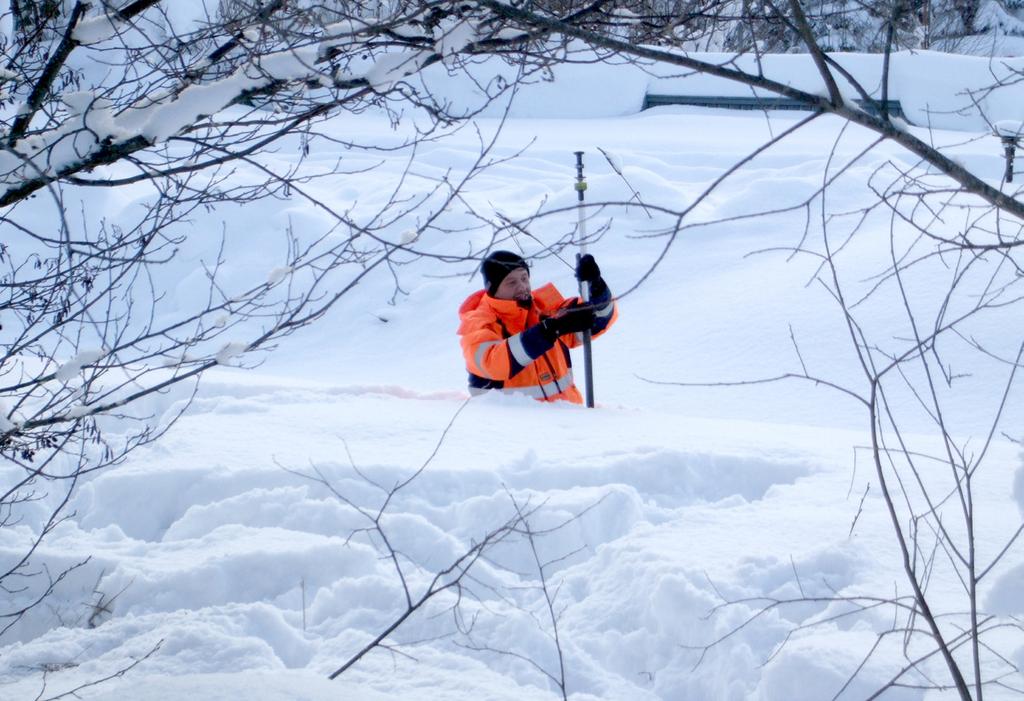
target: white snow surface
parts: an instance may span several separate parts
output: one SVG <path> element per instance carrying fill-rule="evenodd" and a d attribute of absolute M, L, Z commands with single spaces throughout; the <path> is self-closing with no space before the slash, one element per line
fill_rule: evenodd
<path fill-rule="evenodd" d="M 111 674 L 152 652 L 125 676 L 77 692 L 90 701 L 417 699 L 548 701 L 557 698 L 558 657 L 529 549 L 511 542 L 480 564 L 465 610 L 478 651 L 465 647 L 445 596 L 412 617 L 389 640 L 393 651 L 375 650 L 333 682 L 326 677 L 401 614 L 406 602 L 392 563 L 363 534 L 359 510 L 380 508 L 380 485 L 395 485 L 430 463 L 390 504 L 381 523 L 401 554 L 412 594 L 513 512 L 513 501 L 539 508 L 530 523 L 536 531 L 569 522 L 536 540 L 557 610 L 568 697 L 573 700 L 864 699 L 903 665 L 897 639 L 843 687 L 893 617 L 888 608 L 808 627 L 842 607 L 811 603 L 773 608 L 702 655 L 699 649 L 731 631 L 759 608 L 756 601 L 715 610 L 727 598 L 907 594 L 908 588 L 873 470 L 862 451 L 869 425 L 863 408 L 829 388 L 791 382 L 733 388 L 703 388 L 651 383 L 756 379 L 808 368 L 862 390 L 843 322 L 827 293 L 807 283 L 818 262 L 772 250 L 797 245 L 805 222 L 799 211 L 751 221 L 741 215 L 800 201 L 819 186 L 831 150 L 845 163 L 874 137 L 823 117 L 749 164 L 694 212 L 706 225 L 685 229 L 644 284 L 633 290 L 668 244 L 639 205 L 593 215 L 610 229 L 590 247 L 614 293 L 622 293 L 619 323 L 594 345 L 597 409 L 491 394 L 469 399 L 456 331 L 458 304 L 480 284 L 472 262 L 454 266 L 426 258 L 401 269 L 401 293 L 389 271 L 369 277 L 317 324 L 288 338 L 256 369 L 219 368 L 209 373 L 188 411 L 163 439 L 82 483 L 71 506 L 75 515 L 50 534 L 36 555 L 52 570 L 91 558 L 6 636 L 0 651 L 0 698 L 35 699 L 45 678 L 47 697 Z M 575 150 L 586 153 L 589 201 L 641 199 L 683 207 L 733 163 L 804 116 L 671 108 L 590 118 L 535 117 L 557 102 L 571 112 L 594 102 L 588 86 L 568 82 L 526 90 L 498 140 L 497 157 L 525 151 L 474 179 L 467 200 L 514 217 L 565 206 L 530 232 L 545 243 L 573 229 Z M 267 260 L 286 227 L 321 236 L 332 224 L 298 198 L 221 209 L 234 280 L 279 281 Z M 1018 446 L 999 438 L 977 480 L 980 552 L 990 558 L 1020 523 L 1024 494 Z M 384 166 L 322 185 L 317 194 L 341 208 L 372 205 L 406 168 L 407 153 L 382 151 L 366 158 Z M 994 409 L 1000 369 L 981 368 L 959 384 L 950 420 L 980 438 Z M 411 180 L 433 188 L 435 175 L 472 166 L 479 136 L 468 129 L 421 146 Z M 975 172 L 998 184 L 1003 166 L 999 141 L 983 124 L 975 134 L 917 130 L 938 143 L 956 144 L 957 157 Z M 1018 545 L 982 586 L 982 605 L 1003 615 L 1024 615 L 1024 558 Z M 868 179 L 887 161 L 914 163 L 897 149 L 883 147 L 854 163 L 836 186 L 828 206 L 842 212 L 865 200 Z M 851 279 L 865 279 L 888 254 L 888 216 L 880 216 L 844 257 Z M 217 256 L 216 236 L 160 273 L 182 304 L 204 288 L 194 284 L 198 260 Z M 330 126 L 344 140 L 392 141 L 385 117 L 340 115 Z M 618 107 L 642 92 L 627 67 L 606 67 L 602 94 Z M 883 302 L 864 315 L 879 338 L 900 338 L 906 329 L 898 307 Z M 960 582 L 940 567 L 929 588 L 945 610 L 963 610 Z M 569 265 L 550 256 L 533 263 L 534 282 L 553 280 L 567 294 L 574 286 Z M 6 563 L 23 552 L 37 523 L 0 530 L 0 555 Z M 429 252 L 462 250 L 455 244 L 410 237 L 408 223 L 397 219 L 393 239 Z M 127 205 L 114 194 L 88 192 L 90 212 L 112 218 Z M 991 639 L 1009 659 L 1024 665 L 1024 639 L 1009 630 Z M 946 278 L 938 264 L 907 282 L 924 298 Z M 1019 437 L 1024 413 L 1017 392 L 1006 406 L 1005 431 Z M 932 441 L 926 417 L 907 419 L 917 445 Z M 147 407 L 156 413 L 175 410 L 188 398 L 173 392 Z M 479 247 L 491 237 L 466 215 L 464 237 Z M 883 698 L 939 699 L 943 693 L 899 688 Z M 404 69 L 379 61 L 375 81 L 393 81 Z M 330 165 L 340 154 L 321 144 L 307 157 Z M 346 498 L 294 473 L 318 471 Z M 975 331 L 996 336 L 1007 319 L 994 315 Z M 237 341 L 224 347 L 223 362 L 247 347 Z M 527 255 L 542 247 L 525 236 L 518 241 Z M 476 125 L 492 134 L 498 121 L 484 116 Z"/>

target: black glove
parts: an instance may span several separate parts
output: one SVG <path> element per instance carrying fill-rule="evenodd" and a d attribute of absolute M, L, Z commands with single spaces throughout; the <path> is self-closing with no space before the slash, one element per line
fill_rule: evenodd
<path fill-rule="evenodd" d="M 581 282 L 587 282 L 590 286 L 590 295 L 592 299 L 602 297 L 607 291 L 607 285 L 601 276 L 600 269 L 593 256 L 589 254 L 585 254 L 577 260 L 576 277 Z"/>
<path fill-rule="evenodd" d="M 596 320 L 593 308 L 589 306 L 571 305 L 559 311 L 557 315 L 541 321 L 541 325 L 546 337 L 553 343 L 560 336 L 571 333 L 582 332 L 591 328 Z"/>
<path fill-rule="evenodd" d="M 585 254 L 578 259 L 576 269 L 576 278 L 581 282 L 588 282 L 592 284 L 601 278 L 601 274 L 600 269 L 593 256 L 589 254 Z"/>

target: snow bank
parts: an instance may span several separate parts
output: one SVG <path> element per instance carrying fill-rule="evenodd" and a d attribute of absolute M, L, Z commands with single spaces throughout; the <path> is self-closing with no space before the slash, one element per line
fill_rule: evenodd
<path fill-rule="evenodd" d="M 24 630 L 23 642 L 7 647 L 0 673 L 15 690 L 33 688 L 29 670 L 44 660 L 76 662 L 49 681 L 58 690 L 160 648 L 113 690 L 103 685 L 87 698 L 136 698 L 184 699 L 198 690 L 217 699 L 258 683 L 272 669 L 315 700 L 328 689 L 407 700 L 439 684 L 430 698 L 553 699 L 550 681 L 536 669 L 557 670 L 557 656 L 537 598 L 539 581 L 530 548 L 511 542 L 494 550 L 474 576 L 480 601 L 467 600 L 477 638 L 517 656 L 474 653 L 433 640 L 447 624 L 448 597 L 407 623 L 398 635 L 419 662 L 409 665 L 375 653 L 332 688 L 322 678 L 403 611 L 404 594 L 390 562 L 355 532 L 367 522 L 357 509 L 377 509 L 384 495 L 337 457 L 339 429 L 359 470 L 384 486 L 398 483 L 414 471 L 462 400 L 418 398 L 391 393 L 221 384 L 159 444 L 121 469 L 105 472 L 85 485 L 74 506 L 80 517 L 49 540 L 44 556 L 52 563 L 91 553 L 90 568 L 59 595 L 69 612 L 87 602 L 107 601 L 97 625 Z M 859 506 L 861 476 L 850 498 L 850 475 L 836 455 L 795 452 L 785 429 L 739 435 L 735 425 L 611 408 L 596 412 L 485 397 L 465 410 L 432 464 L 410 490 L 396 494 L 383 524 L 407 565 L 413 590 L 511 511 L 510 497 L 539 509 L 530 522 L 541 535 L 536 542 L 549 585 L 557 587 L 563 652 L 574 699 L 817 698 L 840 688 L 884 621 L 869 617 L 810 629 L 775 652 L 794 627 L 831 615 L 824 603 L 781 606 L 736 633 L 730 632 L 758 611 L 757 599 L 712 612 L 725 600 L 851 592 L 894 577 L 899 563 L 876 547 L 886 518 L 872 498 L 854 540 L 848 530 Z M 351 504 L 279 467 L 305 471 L 311 460 Z M 868 691 L 884 683 L 887 666 L 864 671 L 850 692 Z M 480 442 L 477 429 L 483 419 L 515 430 Z M 729 635 L 700 661 L 701 648 Z M 539 436 L 524 452 L 521 436 Z M 285 693 L 271 684 L 266 699 Z"/>
<path fill-rule="evenodd" d="M 1020 86 L 1013 78 L 1024 66 L 1024 58 L 990 58 L 947 54 L 928 51 L 902 51 L 892 55 L 888 99 L 899 101 L 908 120 L 918 126 L 971 131 L 992 131 L 991 125 L 998 120 L 1024 118 Z M 692 54 L 692 58 L 737 69 L 754 76 L 762 71 L 765 76 L 797 89 L 817 95 L 827 95 L 827 90 L 809 55 L 800 54 L 766 55 L 757 62 L 753 56 L 735 56 L 724 54 Z M 669 95 L 714 96 L 771 96 L 768 92 L 708 75 L 686 75 L 684 70 L 678 69 L 674 78 L 669 67 L 657 66 L 652 70 L 657 76 L 649 82 L 647 92 Z M 881 55 L 840 53 L 831 55 L 874 99 L 882 99 L 882 59 Z M 846 101 L 858 100 L 862 97 L 845 78 L 837 74 L 837 81 Z M 1004 80 L 1007 85 L 994 89 L 989 88 Z"/>
<path fill-rule="evenodd" d="M 927 51 L 903 51 L 892 54 L 888 99 L 899 101 L 908 120 L 916 126 L 967 131 L 990 131 L 997 120 L 1024 120 L 1023 88 L 1015 78 L 1024 68 L 1024 58 L 966 56 Z M 589 64 L 582 55 L 581 62 L 554 66 L 550 72 L 530 77 L 519 89 L 508 113 L 512 117 L 543 118 L 584 118 L 618 116 L 638 113 L 647 94 L 713 97 L 767 97 L 775 94 L 732 81 L 665 64 Z M 709 53 L 689 53 L 688 58 L 757 75 L 761 72 L 772 80 L 817 95 L 827 95 L 826 88 L 809 54 L 773 54 L 759 57 Z M 471 72 L 475 82 L 457 76 L 454 80 L 440 67 L 427 69 L 423 81 L 434 94 L 452 101 L 455 111 L 471 112 L 483 104 L 483 93 L 474 85 L 477 80 L 486 84 L 497 77 L 508 83 L 517 75 L 516 68 L 492 59 L 479 63 Z M 858 81 L 872 98 L 882 98 L 882 56 L 875 54 L 838 53 L 831 56 Z M 841 76 L 836 75 L 845 99 L 858 101 L 862 96 Z M 500 117 L 508 105 L 505 99 L 485 108 L 483 114 Z M 1001 80 L 1008 84 L 993 88 Z"/>

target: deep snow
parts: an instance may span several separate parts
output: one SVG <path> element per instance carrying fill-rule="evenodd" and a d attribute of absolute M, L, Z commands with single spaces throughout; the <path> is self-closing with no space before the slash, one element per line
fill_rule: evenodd
<path fill-rule="evenodd" d="M 795 245 L 804 229 L 801 211 L 748 220 L 737 216 L 799 202 L 817 189 L 833 149 L 838 162 L 859 154 L 872 137 L 821 118 L 744 168 L 701 206 L 650 277 L 637 287 L 667 242 L 641 207 L 596 211 L 592 224 L 610 223 L 592 249 L 620 301 L 621 321 L 595 345 L 598 410 L 492 395 L 468 400 L 455 330 L 457 304 L 479 284 L 473 265 L 421 260 L 400 269 L 401 292 L 387 272 L 371 277 L 318 324 L 288 339 L 255 370 L 220 369 L 208 376 L 194 405 L 163 440 L 82 485 L 73 504 L 76 516 L 48 538 L 39 556 L 53 567 L 92 557 L 0 650 L 0 697 L 36 698 L 47 665 L 47 696 L 116 671 L 161 642 L 158 650 L 123 678 L 80 692 L 87 699 L 553 699 L 557 657 L 529 550 L 522 544 L 499 547 L 479 569 L 464 614 L 474 617 L 472 638 L 457 637 L 448 598 L 409 620 L 391 641 L 408 645 L 371 654 L 334 683 L 324 677 L 402 612 L 404 598 L 391 564 L 352 531 L 366 525 L 354 508 L 375 508 L 383 495 L 354 471 L 389 485 L 413 473 L 438 449 L 424 472 L 393 501 L 383 525 L 410 562 L 413 590 L 512 513 L 512 499 L 539 507 L 533 528 L 569 524 L 537 540 L 556 599 L 571 699 L 832 699 L 893 617 L 888 608 L 798 631 L 778 648 L 799 625 L 842 607 L 808 603 L 774 609 L 713 648 L 698 666 L 699 650 L 756 611 L 753 603 L 708 613 L 725 598 L 905 594 L 907 589 L 865 446 L 867 421 L 861 406 L 825 388 L 790 382 L 741 388 L 695 388 L 652 383 L 755 379 L 799 368 L 791 336 L 809 369 L 859 388 L 848 342 L 829 296 L 808 282 L 817 262 L 770 249 Z M 605 148 L 644 201 L 682 208 L 731 164 L 805 115 L 662 108 L 639 114 L 583 119 L 520 116 L 505 123 L 495 155 L 523 154 L 482 174 L 465 196 L 474 207 L 515 217 L 567 207 L 530 228 L 537 240 L 548 242 L 574 228 L 573 150 L 586 150 L 591 200 L 628 200 L 632 192 L 596 148 Z M 181 306 L 199 293 L 197 262 L 213 255 L 222 218 L 228 238 L 227 284 L 281 274 L 268 255 L 286 224 L 315 236 L 331 222 L 296 198 L 219 211 L 163 276 Z M 982 554 L 990 558 L 1020 522 L 1017 445 L 999 440 L 977 483 Z M 403 153 L 346 154 L 349 168 L 381 161 L 378 171 L 311 184 L 309 189 L 332 203 L 372 208 L 405 166 Z M 1000 370 L 982 365 L 954 396 L 953 417 L 963 432 L 984 432 Z M 471 164 L 478 136 L 470 129 L 422 147 L 412 171 L 420 181 Z M 883 146 L 855 163 L 828 197 L 829 211 L 848 211 L 870 196 L 865 185 L 888 160 L 907 162 L 896 149 Z M 934 132 L 976 172 L 997 182 L 1003 168 L 997 139 L 978 132 Z M 1019 546 L 982 590 L 985 607 L 1019 617 L 1024 564 Z M 852 282 L 885 264 L 888 218 L 876 216 L 843 260 Z M 839 698 L 865 698 L 902 664 L 898 640 L 891 640 Z M 865 323 L 881 342 L 897 343 L 906 323 L 887 297 L 864 310 Z M 329 127 L 335 134 L 382 143 L 394 138 L 386 119 L 340 116 Z M 483 245 L 493 232 L 478 226 L 450 239 L 419 242 L 429 254 Z M 552 257 L 536 261 L 532 276 L 572 289 L 570 266 Z M 958 582 L 938 571 L 930 589 L 946 609 L 962 610 Z M 1018 665 L 1024 664 L 1024 640 L 1008 631 L 991 640 Z M 98 218 L 132 205 L 114 192 L 89 200 Z M 913 281 L 925 307 L 944 273 L 939 265 Z M 606 89 L 615 96 L 637 91 L 633 79 L 609 70 Z M 294 474 L 318 468 L 351 503 Z M 32 524 L 3 531 L 5 558 L 17 551 Z M 977 332 L 998 344 L 1006 317 L 986 319 Z M 339 153 L 322 145 L 310 155 L 310 166 L 331 167 Z M 1022 404 L 1014 394 L 1004 428 L 1019 436 Z M 905 420 L 923 446 L 929 441 L 927 420 L 912 414 Z M 169 412 L 183 395 L 154 399 L 146 409 Z M 448 224 L 474 226 L 473 216 L 451 210 Z M 885 698 L 939 697 L 903 688 Z M 541 244 L 522 238 L 514 243 L 533 254 Z M 498 121 L 484 117 L 478 127 L 489 134 Z M 467 649 L 473 643 L 518 655 Z M 92 616 L 100 596 L 110 610 Z"/>

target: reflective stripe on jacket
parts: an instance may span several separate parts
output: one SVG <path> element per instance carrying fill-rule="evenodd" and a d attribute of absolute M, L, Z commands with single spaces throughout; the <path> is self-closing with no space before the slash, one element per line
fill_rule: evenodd
<path fill-rule="evenodd" d="M 553 315 L 562 307 L 577 302 L 579 298 L 565 299 L 551 283 L 533 291 L 531 308 L 523 308 L 514 300 L 497 299 L 480 290 L 469 296 L 461 306 L 459 312 L 461 323 L 458 331 L 469 376 L 470 391 L 475 393 L 490 389 L 525 393 L 541 401 L 566 400 L 582 404 L 582 396 L 573 382 L 569 349 L 582 344 L 582 334 L 566 334 L 550 346 L 536 325 L 543 319 Z M 595 322 L 591 332 L 595 336 L 601 334 L 617 319 L 617 308 L 608 291 L 591 302 L 595 307 Z"/>

